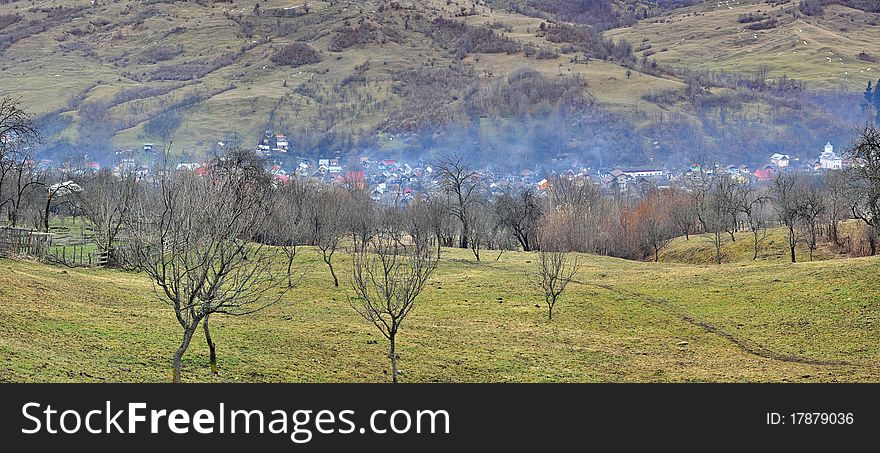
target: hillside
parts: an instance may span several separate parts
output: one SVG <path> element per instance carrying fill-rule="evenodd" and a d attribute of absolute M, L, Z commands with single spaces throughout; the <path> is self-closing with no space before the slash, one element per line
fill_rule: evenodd
<path fill-rule="evenodd" d="M 467 250 L 447 249 L 439 267 L 398 337 L 404 382 L 750 381 L 864 381 L 879 380 L 880 337 L 874 323 L 878 315 L 877 257 L 792 264 L 768 261 L 710 266 L 644 263 L 582 255 L 582 269 L 557 306 L 549 323 L 537 289 L 531 279 L 536 254 L 507 252 L 497 261 L 474 262 Z M 180 338 L 172 312 L 156 299 L 147 280 L 139 274 L 112 270 L 75 270 L 28 262 L 0 260 L 0 382 L 168 381 L 171 373 L 171 356 Z M 288 294 L 282 303 L 248 317 L 211 317 L 221 372 L 217 378 L 210 373 L 203 337 L 196 338 L 184 359 L 184 381 L 387 382 L 386 342 L 348 306 L 348 256 L 340 254 L 341 288 L 333 290 L 328 272 L 314 250 L 305 249 L 298 259 L 300 268 L 309 270 L 300 287 Z"/>
<path fill-rule="evenodd" d="M 695 155 L 715 154 L 727 161 L 760 162 L 767 150 L 783 148 L 795 154 L 829 141 L 844 142 L 861 119 L 857 111 L 860 93 L 776 92 L 763 85 L 686 80 L 680 68 L 723 69 L 750 79 L 760 64 L 779 64 L 771 75 L 785 74 L 817 88 L 861 88 L 870 77 L 864 64 L 851 60 L 879 36 L 870 13 L 833 6 L 816 18 L 788 21 L 748 46 L 737 41 L 738 13 L 770 7 L 743 1 L 721 2 L 733 9 L 713 7 L 718 2 L 620 0 L 615 2 L 499 1 L 316 1 L 288 0 L 242 1 L 114 1 L 56 0 L 41 3 L 7 0 L 0 3 L 0 95 L 19 97 L 38 117 L 45 136 L 44 156 L 58 160 L 74 158 L 112 159 L 112 150 L 174 140 L 174 152 L 195 157 L 211 151 L 219 141 L 253 146 L 266 130 L 287 133 L 296 155 L 345 154 L 378 148 L 384 153 L 419 153 L 431 147 L 475 148 L 487 160 L 514 155 L 510 165 L 534 165 L 534 159 L 519 152 L 534 149 L 547 158 L 567 152 L 592 165 L 695 159 Z M 796 26 L 807 34 L 820 29 L 836 37 L 826 45 L 852 77 L 814 77 L 827 69 L 824 59 L 773 60 Z M 759 127 L 775 133 L 750 138 L 749 149 L 738 149 L 743 137 Z M 855 25 L 841 33 L 842 10 Z M 687 30 L 700 30 L 697 35 L 678 45 Z"/>
<path fill-rule="evenodd" d="M 751 73 L 765 67 L 770 78 L 777 78 L 783 75 L 808 82 L 813 86 L 834 89 L 863 90 L 869 80 L 874 82 L 880 78 L 880 15 L 836 4 L 828 5 L 816 16 L 804 15 L 797 10 L 795 2 L 722 1 L 708 3 L 672 11 L 662 16 L 645 20 L 632 27 L 613 30 L 607 35 L 635 43 L 648 43 L 651 48 L 644 51 L 661 63 L 700 70 Z"/>

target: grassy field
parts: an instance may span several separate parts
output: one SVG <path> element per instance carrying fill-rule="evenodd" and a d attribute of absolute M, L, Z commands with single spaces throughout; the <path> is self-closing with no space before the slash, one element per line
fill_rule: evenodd
<path fill-rule="evenodd" d="M 673 239 L 660 253 L 660 261 L 668 262 L 694 264 L 714 264 L 716 257 L 715 243 L 712 235 L 704 234 L 690 235 L 690 238 L 680 237 Z M 757 260 L 761 261 L 782 262 L 790 261 L 787 232 L 784 228 L 771 228 L 759 234 L 759 249 Z M 750 231 L 734 233 L 735 241 L 732 241 L 728 234 L 724 235 L 721 248 L 722 262 L 727 263 L 739 263 L 752 261 L 754 257 L 754 237 Z M 825 260 L 838 257 L 829 244 L 821 243 L 813 253 L 813 261 Z M 796 260 L 801 261 L 810 261 L 809 249 L 803 239 L 799 238 L 799 242 L 796 248 Z"/>
<path fill-rule="evenodd" d="M 762 1 L 742 0 L 726 2 L 710 2 L 674 11 L 670 14 L 640 22 L 636 26 L 611 30 L 607 35 L 617 39 L 625 39 L 632 43 L 650 43 L 649 51 L 659 62 L 693 69 L 714 70 L 753 75 L 759 67 L 767 67 L 770 77 L 779 77 L 783 75 L 805 81 L 813 87 L 836 89 L 862 90 L 869 80 L 875 83 L 880 75 L 880 63 L 858 59 L 859 52 L 866 52 L 874 57 L 880 57 L 880 27 L 868 25 L 877 19 L 873 15 L 838 5 L 828 6 L 823 15 L 816 17 L 803 16 L 796 18 L 789 12 L 796 2 L 773 7 Z M 765 30 L 751 30 L 738 21 L 739 15 L 752 13 L 777 18 L 779 26 Z"/>
<path fill-rule="evenodd" d="M 758 237 L 759 244 L 757 258 L 754 253 L 754 235 L 748 231 L 735 232 L 733 241 L 728 233 L 722 237 L 721 255 L 723 263 L 745 263 L 754 261 L 784 263 L 790 262 L 790 255 L 787 230 L 783 227 L 775 227 L 760 231 Z M 869 255 L 869 246 L 865 239 L 867 227 L 861 221 L 849 220 L 840 223 L 838 228 L 841 247 L 837 247 L 834 243 L 820 235 L 816 250 L 812 254 L 812 260 L 817 261 Z M 663 262 L 703 265 L 715 264 L 716 253 L 713 235 L 703 234 L 693 234 L 689 238 L 681 237 L 674 238 L 666 247 L 661 250 L 659 260 Z M 810 251 L 801 231 L 797 231 L 796 261 L 811 261 Z"/>
<path fill-rule="evenodd" d="M 582 268 L 549 320 L 534 278 L 535 254 L 510 252 L 478 264 L 467 251 L 449 249 L 398 338 L 403 382 L 591 382 L 770 381 L 775 382 L 880 381 L 880 333 L 877 328 L 880 258 L 844 259 L 791 264 L 778 260 L 711 265 L 636 262 L 587 255 L 581 256 Z M 144 275 L 116 270 L 65 269 L 31 262 L 0 260 L 0 381 L 122 382 L 171 381 L 171 357 L 181 335 L 172 312 L 157 299 Z M 307 276 L 280 304 L 248 317 L 216 317 L 211 320 L 219 357 L 220 376 L 210 374 L 203 337 L 197 337 L 184 359 L 185 382 L 383 382 L 388 380 L 387 342 L 349 307 L 347 255 L 339 253 L 341 287 L 333 289 L 329 273 L 314 250 L 304 250 L 298 259 Z"/>

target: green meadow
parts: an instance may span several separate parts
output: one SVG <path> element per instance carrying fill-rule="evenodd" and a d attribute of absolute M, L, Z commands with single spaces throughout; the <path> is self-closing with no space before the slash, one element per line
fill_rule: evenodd
<path fill-rule="evenodd" d="M 559 301 L 550 322 L 536 280 L 536 254 L 520 252 L 486 253 L 478 263 L 468 250 L 443 249 L 441 261 L 398 336 L 402 382 L 824 382 L 880 380 L 880 335 L 877 328 L 880 258 L 845 258 L 792 264 L 780 259 L 741 260 L 720 265 L 661 262 L 636 262 L 590 255 L 579 255 L 581 270 Z M 0 260 L 0 382 L 170 382 L 171 357 L 182 336 L 172 310 L 157 296 L 149 280 L 143 274 L 113 269 L 73 269 L 26 261 Z M 328 271 L 315 250 L 304 248 L 297 258 L 297 269 L 306 274 L 297 287 L 268 309 L 243 317 L 212 316 L 212 336 L 218 347 L 219 375 L 211 374 L 204 338 L 198 335 L 184 358 L 183 381 L 187 382 L 389 382 L 386 340 L 350 307 L 350 261 L 345 252 L 336 253 L 340 287 L 334 288 Z M 700 247 L 699 237 L 686 242 Z M 685 246 L 674 242 L 669 252 Z"/>

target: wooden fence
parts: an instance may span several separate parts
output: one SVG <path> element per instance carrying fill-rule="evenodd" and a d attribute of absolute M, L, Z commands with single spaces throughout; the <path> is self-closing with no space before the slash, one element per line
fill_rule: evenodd
<path fill-rule="evenodd" d="M 93 235 L 84 229 L 77 231 L 71 231 L 67 229 L 60 229 L 47 233 L 28 229 L 18 228 L 0 227 L 0 256 L 9 257 L 20 257 L 24 256 L 72 267 L 102 267 L 107 265 L 109 261 L 109 252 L 99 250 L 94 246 Z"/>
<path fill-rule="evenodd" d="M 46 255 L 48 251 L 51 233 L 42 233 L 27 229 L 7 227 L 0 227 L 0 256 L 8 257 L 25 256 L 41 257 Z"/>

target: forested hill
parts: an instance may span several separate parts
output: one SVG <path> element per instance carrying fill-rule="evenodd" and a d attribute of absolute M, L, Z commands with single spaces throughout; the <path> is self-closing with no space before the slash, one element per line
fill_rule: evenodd
<path fill-rule="evenodd" d="M 18 97 L 37 115 L 44 134 L 43 156 L 58 160 L 73 157 L 109 158 L 116 148 L 136 148 L 146 142 L 174 141 L 175 152 L 196 155 L 207 153 L 219 142 L 253 146 L 266 130 L 287 134 L 296 154 L 346 154 L 378 149 L 385 154 L 422 152 L 435 147 L 469 148 L 474 156 L 519 167 L 565 155 L 595 165 L 681 162 L 708 157 L 745 163 L 760 162 L 770 151 L 809 156 L 828 140 L 845 145 L 856 125 L 866 121 L 862 109 L 864 85 L 880 76 L 880 28 L 871 3 L 857 0 L 786 1 L 728 0 L 705 2 L 690 0 L 537 0 L 305 1 L 300 0 L 162 1 L 59 0 L 40 2 L 0 0 L 0 95 Z"/>

